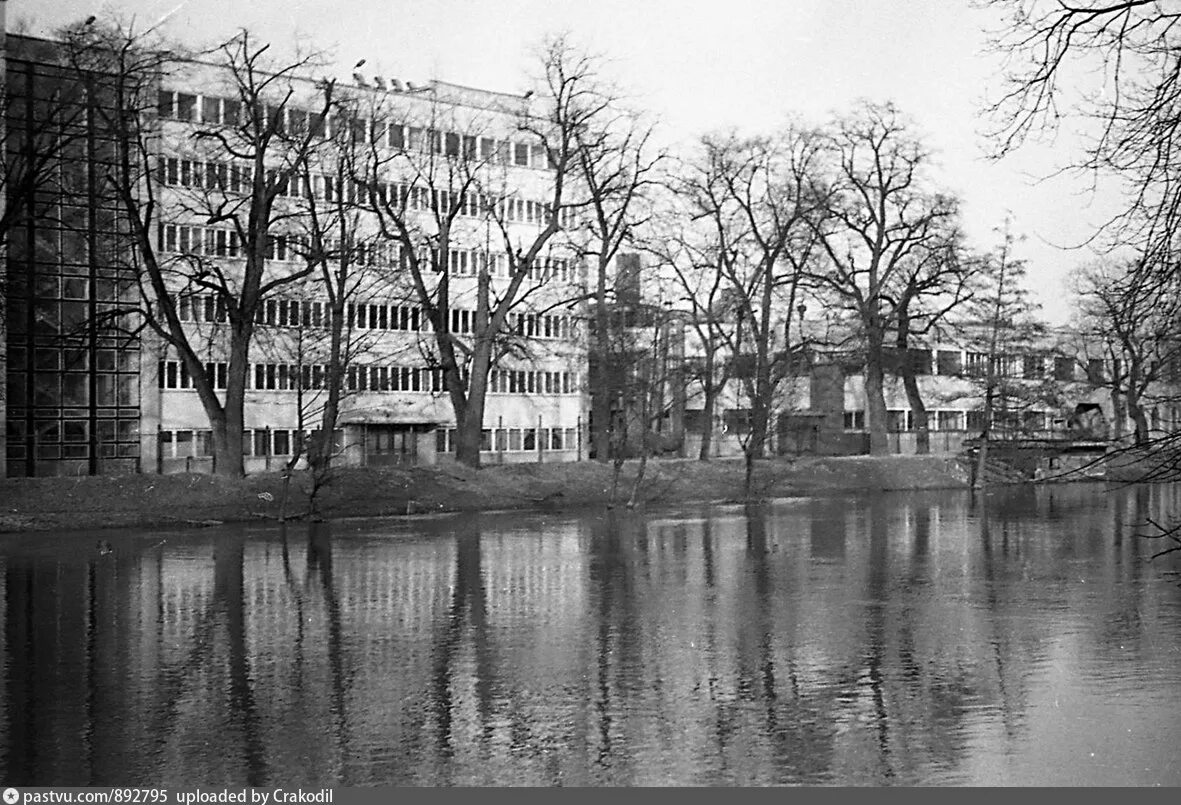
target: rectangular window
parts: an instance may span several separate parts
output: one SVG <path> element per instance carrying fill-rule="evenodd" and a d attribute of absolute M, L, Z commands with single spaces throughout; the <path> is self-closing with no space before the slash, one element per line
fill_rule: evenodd
<path fill-rule="evenodd" d="M 202 121 L 208 123 L 221 123 L 221 99 L 212 97 L 202 97 Z"/>
<path fill-rule="evenodd" d="M 1023 377 L 1026 379 L 1041 379 L 1044 373 L 1044 361 L 1043 356 L 1037 355 L 1027 355 L 1023 357 Z"/>
<path fill-rule="evenodd" d="M 860 430 L 864 429 L 864 418 L 865 414 L 864 410 L 854 410 L 850 411 L 845 411 L 843 415 L 844 430 Z"/>
<path fill-rule="evenodd" d="M 954 376 L 961 374 L 963 370 L 962 361 L 962 353 L 957 350 L 939 350 L 936 355 L 936 368 L 939 375 Z"/>
<path fill-rule="evenodd" d="M 514 143 L 513 150 L 513 159 L 514 165 L 528 167 L 529 165 L 529 144 L 525 143 Z"/>
<path fill-rule="evenodd" d="M 1104 363 L 1102 359 L 1089 359 L 1087 363 L 1086 372 L 1087 382 L 1094 385 L 1100 385 L 1104 383 L 1106 379 Z"/>
<path fill-rule="evenodd" d="M 911 430 L 911 411 L 907 410 L 888 410 L 886 423 L 888 432 L 899 432 Z"/>
<path fill-rule="evenodd" d="M 213 456 L 213 440 L 211 431 L 196 431 L 196 455 L 200 457 L 209 457 Z"/>
<path fill-rule="evenodd" d="M 195 95 L 180 93 L 176 93 L 176 99 L 177 119 L 185 121 L 194 121 L 196 116 L 197 100 Z"/>
<path fill-rule="evenodd" d="M 194 432 L 190 430 L 180 430 L 175 432 L 175 455 L 178 457 L 187 457 L 193 455 Z"/>
<path fill-rule="evenodd" d="M 953 431 L 965 429 L 965 416 L 963 411 L 937 411 L 937 426 L 939 431 Z"/>
<path fill-rule="evenodd" d="M 932 355 L 930 350 L 920 349 L 909 349 L 909 358 L 913 372 L 917 376 L 925 376 L 931 374 L 932 366 Z"/>
<path fill-rule="evenodd" d="M 158 96 L 158 115 L 163 118 L 174 118 L 176 114 L 176 93 L 171 91 L 161 90 Z"/>
<path fill-rule="evenodd" d="M 405 131 L 403 125 L 399 123 L 391 123 L 388 128 L 388 143 L 391 148 L 402 150 L 405 148 Z"/>

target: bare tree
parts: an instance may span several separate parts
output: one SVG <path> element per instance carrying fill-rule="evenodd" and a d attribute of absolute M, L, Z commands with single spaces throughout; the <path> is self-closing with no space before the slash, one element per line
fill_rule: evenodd
<path fill-rule="evenodd" d="M 1024 262 L 1012 255 L 1016 238 L 1006 222 L 1001 245 L 994 254 L 984 256 L 974 276 L 973 295 L 966 309 L 969 320 L 980 323 L 986 343 L 981 364 L 968 365 L 968 373 L 981 379 L 984 395 L 980 434 L 973 477 L 973 488 L 980 488 L 986 485 L 989 448 L 998 419 L 1002 420 L 1005 430 L 1012 432 L 1010 417 L 1017 416 L 1015 403 L 1028 398 L 1028 387 L 1014 379 L 1022 373 L 1015 363 L 1042 334 L 1043 326 L 1032 317 L 1036 308 L 1022 282 L 1026 272 Z"/>
<path fill-rule="evenodd" d="M 1000 135 L 998 153 L 1004 155 L 1033 136 L 1054 135 L 1063 120 L 1087 123 L 1091 137 L 1084 152 L 1073 164 L 1098 179 L 1113 177 L 1123 188 L 1126 200 L 1122 210 L 1096 236 L 1103 236 L 1108 247 L 1132 249 L 1135 270 L 1144 276 L 1127 286 L 1134 297 L 1150 287 L 1170 288 L 1175 281 L 1179 225 L 1181 221 L 1181 158 L 1176 146 L 1181 122 L 1181 71 L 1180 8 L 1161 0 L 1075 0 L 1068 2 L 1045 0 L 981 0 L 984 6 L 1007 14 L 993 41 L 996 49 L 1007 57 L 1007 87 L 988 109 L 996 118 Z M 1146 481 L 1177 477 L 1181 465 L 1181 443 L 1163 439 L 1143 476 Z M 1160 524 L 1152 535 L 1177 540 L 1177 524 Z"/>
<path fill-rule="evenodd" d="M 1150 424 L 1146 406 L 1159 391 L 1160 385 L 1170 377 L 1181 357 L 1181 347 L 1176 328 L 1179 300 L 1176 287 L 1164 287 L 1146 279 L 1154 273 L 1135 263 L 1098 262 L 1084 268 L 1075 276 L 1078 309 L 1086 336 L 1101 344 L 1111 370 L 1109 379 L 1117 422 L 1125 409 L 1133 424 L 1135 445 L 1146 446 L 1151 440 Z"/>
<path fill-rule="evenodd" d="M 99 112 L 117 140 L 118 155 L 109 177 L 130 224 L 144 304 L 136 311 L 144 326 L 180 357 L 212 427 L 215 473 L 233 476 L 243 475 L 243 405 L 248 382 L 249 354 L 259 313 L 267 298 L 306 277 L 313 269 L 307 265 L 275 265 L 276 239 L 297 213 L 286 197 L 298 198 L 301 169 L 324 142 L 324 120 L 332 105 L 332 82 L 313 85 L 304 78 L 320 61 L 317 53 L 278 62 L 272 61 L 268 48 L 243 31 L 208 53 L 224 96 L 207 98 L 199 110 L 192 95 L 157 89 L 159 76 L 174 70 L 205 68 L 164 51 L 152 33 L 116 24 L 79 26 L 64 32 L 71 63 L 81 77 L 100 67 L 117 77 L 114 102 Z M 207 375 L 201 347 L 181 315 L 181 300 L 197 293 L 213 297 L 222 327 L 211 343 L 228 358 L 223 378 Z"/>
<path fill-rule="evenodd" d="M 309 278 L 312 288 L 325 300 L 323 321 L 328 337 L 325 351 L 323 398 L 318 427 L 308 447 L 308 464 L 312 475 L 311 503 L 319 489 L 328 482 L 337 448 L 335 435 L 345 399 L 352 392 L 389 390 L 388 369 L 384 372 L 359 362 L 374 359 L 384 360 L 411 348 L 375 336 L 381 320 L 373 321 L 367 301 L 373 298 L 407 298 L 409 289 L 398 273 L 397 250 L 379 236 L 371 216 L 372 202 L 366 183 L 357 180 L 367 173 L 375 133 L 385 121 L 372 113 L 376 110 L 371 94 L 340 91 L 335 94 L 331 111 L 333 122 L 327 146 L 301 165 L 300 183 L 304 190 L 295 223 L 298 233 L 292 238 L 293 248 L 313 271 Z"/>
<path fill-rule="evenodd" d="M 1010 152 L 1032 137 L 1053 136 L 1065 119 L 1074 121 L 1089 134 L 1084 151 L 1070 164 L 1097 177 L 1114 177 L 1126 192 L 1126 206 L 1106 227 L 1108 246 L 1130 245 L 1149 258 L 1138 265 L 1160 282 L 1168 279 L 1159 272 L 1176 252 L 1176 232 L 1181 219 L 1181 158 L 1176 149 L 1181 118 L 1181 38 L 1178 32 L 1181 10 L 1162 0 L 980 0 L 980 5 L 1005 15 L 993 38 L 993 48 L 1006 57 L 1006 85 L 988 108 L 997 126 L 998 156 Z"/>
<path fill-rule="evenodd" d="M 918 380 L 917 360 L 930 362 L 930 353 L 926 350 L 912 351 L 911 338 L 929 336 L 949 314 L 962 307 L 971 295 L 970 288 L 975 262 L 963 258 L 958 231 L 951 230 L 919 249 L 899 274 L 896 291 L 892 295 L 894 314 L 896 361 L 895 370 L 903 381 L 916 431 L 916 454 L 930 453 L 930 423 Z"/>
<path fill-rule="evenodd" d="M 654 128 L 637 115 L 612 103 L 601 114 L 602 119 L 592 128 L 586 127 L 575 130 L 577 181 L 582 192 L 585 206 L 580 241 L 584 257 L 594 262 L 594 384 L 599 393 L 592 395 L 592 412 L 594 449 L 597 460 L 608 461 L 611 438 L 611 398 L 605 391 L 610 388 L 611 314 L 608 290 L 610 267 L 620 249 L 635 237 L 636 230 L 647 222 L 652 212 L 646 196 L 654 185 L 656 172 L 665 156 L 661 152 L 653 153 L 649 145 Z M 608 99 L 618 97 L 616 90 L 603 89 Z"/>
<path fill-rule="evenodd" d="M 503 100 L 468 120 L 453 119 L 454 142 L 442 138 L 439 121 L 421 123 L 424 141 L 383 156 L 375 152 L 368 181 L 376 191 L 374 208 L 382 236 L 400 244 L 405 265 L 434 338 L 434 353 L 457 424 L 456 460 L 479 467 L 485 405 L 491 371 L 503 356 L 520 353 L 520 337 L 529 337 L 528 317 L 571 304 L 583 294 L 572 278 L 568 257 L 552 257 L 567 246 L 554 236 L 570 227 L 577 210 L 589 204 L 580 180 L 580 147 L 604 147 L 609 140 L 597 133 L 617 121 L 616 100 L 598 79 L 595 59 L 580 53 L 563 38 L 549 42 L 542 51 L 540 84 L 523 97 Z M 481 227 L 457 226 L 460 215 L 482 223 L 485 247 L 481 257 L 459 269 L 475 281 L 452 282 L 452 273 L 457 273 L 455 237 L 473 237 Z M 544 168 L 544 201 L 521 198 L 514 184 L 521 178 L 518 166 Z M 457 328 L 452 306 L 462 297 L 469 307 Z M 514 126 L 508 137 L 492 128 L 507 117 Z M 398 180 L 397 192 L 381 191 Z"/>
<path fill-rule="evenodd" d="M 0 72 L 7 91 L 0 98 L 0 110 L 4 123 L 0 128 L 0 147 L 3 158 L 0 162 L 0 246 L 7 243 L 9 231 L 17 220 L 28 214 L 36 191 L 51 187 L 58 192 L 68 192 L 69 188 L 63 187 L 61 173 L 64 164 L 85 142 L 87 134 L 87 108 L 89 99 L 85 91 L 86 84 L 72 80 L 69 71 L 59 68 L 52 71 L 48 87 L 39 84 L 34 95 L 25 84 L 29 79 L 24 73 Z"/>
<path fill-rule="evenodd" d="M 792 124 L 772 138 L 743 139 L 733 135 L 703 138 L 697 159 L 690 163 L 674 190 L 688 199 L 690 217 L 700 223 L 701 252 L 713 255 L 733 322 L 709 332 L 724 338 L 731 362 L 730 376 L 738 381 L 750 406 L 749 430 L 743 443 L 748 491 L 752 480 L 754 460 L 765 457 L 772 413 L 782 381 L 794 371 L 796 357 L 791 349 L 790 319 L 804 288 L 804 280 L 818 250 L 816 217 L 825 207 L 815 179 L 822 145 L 815 131 Z"/>
<path fill-rule="evenodd" d="M 923 252 L 936 249 L 954 226 L 959 211 L 956 199 L 931 189 L 926 174 L 931 156 L 894 105 L 865 103 L 852 114 L 836 120 L 827 135 L 830 163 L 829 205 L 817 229 L 827 260 L 826 268 L 814 278 L 852 313 L 863 342 L 865 389 L 871 454 L 888 452 L 884 387 L 886 337 L 898 318 L 898 292 L 908 284 L 904 277 L 909 267 L 921 264 Z"/>
<path fill-rule="evenodd" d="M 674 304 L 681 312 L 692 340 L 686 345 L 681 377 L 686 395 L 699 395 L 701 404 L 699 460 L 708 461 L 713 453 L 714 423 L 717 401 L 729 381 L 733 362 L 726 359 L 727 327 L 734 322 L 734 307 L 729 285 L 719 267 L 721 257 L 717 238 L 702 232 L 702 226 L 690 219 L 694 213 L 686 203 L 689 199 L 674 191 L 660 203 L 662 212 L 646 239 L 646 248 L 667 276 Z"/>

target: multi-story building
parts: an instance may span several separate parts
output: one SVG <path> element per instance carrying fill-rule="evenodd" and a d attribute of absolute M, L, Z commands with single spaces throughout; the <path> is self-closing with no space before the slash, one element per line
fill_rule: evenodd
<path fill-rule="evenodd" d="M 326 142 L 350 131 L 372 168 L 368 184 L 347 176 L 339 152 L 309 151 L 276 202 L 281 209 L 268 236 L 265 282 L 290 277 L 258 306 L 249 357 L 244 415 L 246 471 L 278 470 L 299 455 L 306 434 L 317 429 L 326 394 L 329 332 L 329 293 L 319 271 L 307 271 L 310 239 L 319 236 L 335 254 L 349 253 L 352 271 L 347 298 L 337 461 L 347 464 L 432 463 L 455 450 L 455 419 L 440 364 L 435 332 L 421 305 L 394 222 L 370 213 L 378 200 L 399 198 L 401 221 L 413 231 L 430 294 L 447 282 L 446 328 L 463 356 L 475 328 L 479 285 L 486 277 L 493 300 L 501 297 L 510 282 L 508 249 L 523 250 L 546 224 L 554 172 L 543 149 L 520 128 L 523 98 L 434 81 L 422 86 L 359 76 L 334 92 L 357 112 L 346 117 L 322 107 L 321 80 L 295 74 L 275 83 L 276 103 L 266 109 L 285 131 L 312 129 Z M 28 212 L 8 234 L 8 327 L 7 472 L 13 476 L 115 472 L 207 471 L 212 465 L 212 429 L 182 355 L 148 328 L 101 328 L 103 309 L 136 292 L 137 256 L 104 179 L 102 115 L 75 115 L 81 145 L 64 154 Z M 253 166 L 222 136 L 252 112 L 242 100 L 241 77 L 224 64 L 173 60 L 161 72 L 151 122 L 154 171 L 140 183 L 156 205 L 152 246 L 170 280 L 175 309 L 218 394 L 226 389 L 229 317 L 223 294 L 205 276 L 240 276 L 245 250 L 243 225 L 225 210 L 248 204 Z M 563 227 L 532 264 L 506 322 L 489 378 L 482 447 L 487 462 L 574 460 L 585 455 L 585 339 L 580 299 L 584 277 L 569 240 L 570 210 L 560 210 Z M 71 78 L 58 43 L 11 35 L 6 54 L 8 132 L 36 126 L 35 98 L 61 98 L 58 88 Z M 307 218 L 318 202 L 322 214 L 345 195 L 352 203 L 349 224 L 312 231 Z M 440 212 L 454 211 L 446 248 L 440 248 Z"/>
<path fill-rule="evenodd" d="M 84 87 L 64 64 L 56 43 L 7 35 L 3 49 L 4 101 L 1 143 L 4 151 L 4 232 L 0 236 L 5 252 L 2 290 L 7 304 L 0 320 L 0 344 L 6 381 L 0 404 L 5 424 L 2 467 L 12 476 L 72 473 L 134 472 L 141 464 L 140 347 L 108 319 L 115 305 L 133 288 L 134 276 L 118 253 L 124 225 L 105 176 L 115 148 L 109 135 L 95 121 L 95 107 L 105 102 L 100 78 Z"/>

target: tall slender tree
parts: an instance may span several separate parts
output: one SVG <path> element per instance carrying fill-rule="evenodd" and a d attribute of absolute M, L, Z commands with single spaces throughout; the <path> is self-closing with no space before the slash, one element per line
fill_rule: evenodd
<path fill-rule="evenodd" d="M 981 328 L 986 346 L 981 363 L 967 368 L 981 380 L 984 396 L 976 464 L 972 485 L 978 489 L 986 484 L 989 448 L 999 420 L 1011 434 L 1013 418 L 1018 416 L 1029 391 L 1024 384 L 1015 380 L 1022 372 L 1014 362 L 1043 334 L 1044 325 L 1034 317 L 1037 307 L 1024 283 L 1026 265 L 1013 253 L 1017 239 L 1007 222 L 1002 233 L 1002 242 L 995 252 L 984 257 L 975 276 L 975 285 L 972 298 L 966 309 L 968 318 Z"/>

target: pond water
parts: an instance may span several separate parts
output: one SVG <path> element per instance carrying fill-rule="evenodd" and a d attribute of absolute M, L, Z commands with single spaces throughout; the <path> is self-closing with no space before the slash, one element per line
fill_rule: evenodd
<path fill-rule="evenodd" d="M 1147 558 L 1163 546 L 1135 535 L 1147 517 L 1181 519 L 1181 487 L 1076 485 L 992 492 L 982 500 L 960 492 L 789 499 L 752 507 L 679 507 L 636 513 L 496 514 L 109 534 L 7 535 L 0 542 L 0 780 L 6 785 L 659 785 L 886 784 L 1181 785 L 1181 561 Z"/>

